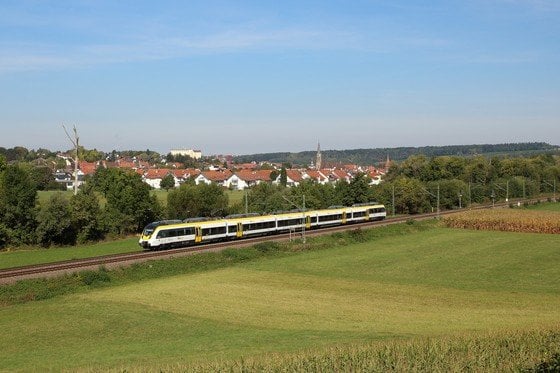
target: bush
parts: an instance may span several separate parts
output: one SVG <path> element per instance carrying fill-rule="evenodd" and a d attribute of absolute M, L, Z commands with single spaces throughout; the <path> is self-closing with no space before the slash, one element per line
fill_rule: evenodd
<path fill-rule="evenodd" d="M 106 283 L 112 281 L 106 269 L 102 267 L 97 271 L 84 271 L 80 273 L 80 277 L 83 283 L 88 286 Z"/>

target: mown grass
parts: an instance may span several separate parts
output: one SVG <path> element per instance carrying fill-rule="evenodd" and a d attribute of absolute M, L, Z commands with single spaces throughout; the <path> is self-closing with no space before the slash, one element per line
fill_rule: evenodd
<path fill-rule="evenodd" d="M 474 370 L 494 370 L 498 361 L 508 370 L 509 359 L 524 367 L 537 363 L 558 346 L 558 326 L 560 319 L 560 237 L 556 235 L 524 234 L 457 230 L 435 227 L 432 222 L 356 231 L 285 246 L 262 244 L 254 248 L 148 263 L 127 269 L 67 277 L 81 280 L 81 288 L 70 289 L 66 295 L 38 302 L 5 301 L 0 310 L 0 328 L 11 331 L 3 337 L 4 348 L 0 350 L 0 370 L 160 370 L 245 370 L 261 370 L 282 371 L 303 370 L 404 370 L 441 371 L 455 360 L 462 361 Z M 44 280 L 43 287 L 56 287 L 57 280 Z"/>
<path fill-rule="evenodd" d="M 543 202 L 541 203 L 533 204 L 527 207 L 527 209 L 534 210 L 545 211 L 549 211 L 560 212 L 560 202 Z M 560 194 L 557 196 L 560 197 Z"/>
<path fill-rule="evenodd" d="M 47 249 L 43 248 L 34 248 L 20 249 L 13 251 L 0 251 L 0 269 L 10 268 L 29 265 L 55 262 L 74 259 L 79 259 L 106 255 L 132 252 L 143 250 L 138 244 L 138 237 L 133 237 L 125 239 L 67 247 L 55 247 Z"/>

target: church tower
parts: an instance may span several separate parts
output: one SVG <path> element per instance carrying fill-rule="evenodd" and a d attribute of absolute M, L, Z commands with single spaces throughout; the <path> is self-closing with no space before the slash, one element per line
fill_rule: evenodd
<path fill-rule="evenodd" d="M 389 169 L 391 165 L 391 160 L 390 162 L 389 154 L 387 154 L 387 159 L 385 165 L 385 173 L 388 173 Z"/>
<path fill-rule="evenodd" d="M 318 142 L 317 152 L 315 166 L 316 170 L 321 170 L 322 164 L 322 157 L 320 147 L 320 143 Z"/>

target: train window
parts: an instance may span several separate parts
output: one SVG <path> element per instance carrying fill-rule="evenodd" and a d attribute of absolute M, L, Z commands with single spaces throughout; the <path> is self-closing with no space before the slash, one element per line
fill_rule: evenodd
<path fill-rule="evenodd" d="M 359 212 L 355 212 L 353 215 L 354 218 L 363 217 L 367 214 L 366 213 L 365 211 L 361 211 Z"/>
<path fill-rule="evenodd" d="M 226 227 L 224 226 L 220 227 L 203 228 L 202 233 L 203 236 L 212 235 L 225 234 L 226 232 Z"/>
<path fill-rule="evenodd" d="M 169 231 L 167 230 L 162 230 L 158 232 L 157 237 L 158 238 L 167 238 L 169 235 Z"/>
<path fill-rule="evenodd" d="M 236 233 L 237 231 L 237 226 L 235 225 L 229 225 L 228 228 L 228 232 L 231 233 Z"/>
<path fill-rule="evenodd" d="M 337 215 L 332 215 L 320 216 L 319 218 L 319 222 L 323 222 L 330 221 L 338 220 L 342 219 L 342 215 L 340 214 L 335 214 Z"/>
<path fill-rule="evenodd" d="M 300 218 L 301 219 L 296 219 L 282 220 L 278 222 L 278 226 L 281 227 L 291 226 L 296 225 L 301 225 L 302 223 L 302 219 Z"/>

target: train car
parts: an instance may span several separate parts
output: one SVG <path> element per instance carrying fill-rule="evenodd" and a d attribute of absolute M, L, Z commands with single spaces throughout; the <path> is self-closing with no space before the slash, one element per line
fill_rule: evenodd
<path fill-rule="evenodd" d="M 231 238 L 239 238 L 276 233 L 276 215 L 243 214 L 238 215 L 232 215 L 225 218 L 227 222 L 230 234 L 228 236 Z"/>
<path fill-rule="evenodd" d="M 153 250 L 197 244 L 213 241 L 220 241 L 260 235 L 267 235 L 296 230 L 300 230 L 304 226 L 306 230 L 338 225 L 385 219 L 386 215 L 385 205 L 373 203 L 357 204 L 351 207 L 335 206 L 327 209 L 284 212 L 266 215 L 250 214 L 231 215 L 221 219 L 195 218 L 182 221 L 178 220 L 159 221 L 148 224 L 144 229 L 138 243 L 145 249 Z"/>

